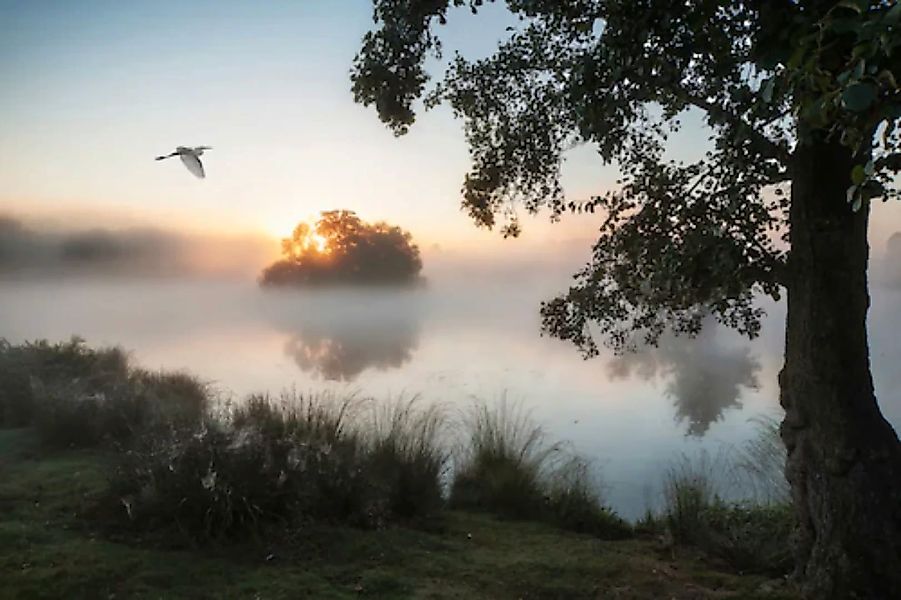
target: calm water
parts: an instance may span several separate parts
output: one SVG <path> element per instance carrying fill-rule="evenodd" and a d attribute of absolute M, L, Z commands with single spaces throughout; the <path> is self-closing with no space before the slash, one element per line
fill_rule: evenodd
<path fill-rule="evenodd" d="M 778 415 L 776 376 L 781 365 L 783 307 L 772 305 L 761 338 L 751 343 L 726 330 L 710 327 L 696 340 L 665 340 L 659 349 L 623 358 L 606 355 L 584 362 L 572 345 L 538 336 L 537 304 L 560 286 L 447 279 L 417 291 L 264 293 L 249 282 L 11 282 L 0 282 L 0 335 L 12 341 L 40 338 L 59 340 L 78 333 L 92 344 L 119 344 L 132 351 L 138 362 L 150 368 L 185 368 L 238 396 L 254 391 L 307 390 L 351 390 L 378 397 L 419 394 L 428 400 L 464 407 L 475 397 L 491 400 L 504 396 L 524 402 L 553 437 L 570 440 L 578 451 L 594 459 L 601 470 L 610 502 L 626 516 L 636 517 L 656 495 L 662 470 L 672 456 L 741 443 L 754 433 L 748 419 L 759 414 Z M 897 428 L 901 422 L 901 292 L 874 288 L 870 328 L 874 377 L 883 412 Z"/>

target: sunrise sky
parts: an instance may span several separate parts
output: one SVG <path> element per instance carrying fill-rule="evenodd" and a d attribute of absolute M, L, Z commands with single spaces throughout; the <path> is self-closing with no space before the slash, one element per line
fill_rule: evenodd
<path fill-rule="evenodd" d="M 422 246 L 463 247 L 500 244 L 498 234 L 477 231 L 459 208 L 461 183 L 468 164 L 461 126 L 444 108 L 423 115 L 408 137 L 397 139 L 379 122 L 373 111 L 353 104 L 348 73 L 363 34 L 373 25 L 369 0 L 241 2 L 227 1 L 0 1 L 0 212 L 56 223 L 95 225 L 145 224 L 211 232 L 287 235 L 297 222 L 329 208 L 350 208 L 369 220 L 386 220 L 411 230 Z M 465 9 L 454 12 L 443 34 L 447 57 L 457 48 L 470 57 L 488 54 L 504 34 L 509 17 L 496 5 L 475 19 Z M 615 171 L 601 166 L 591 148 L 572 151 L 565 169 L 566 192 L 574 198 L 600 192 L 613 183 Z M 513 243 L 527 246 L 591 238 L 597 220 L 581 219 L 550 226 L 544 218 L 527 226 L 525 239 Z M 208 179 L 196 180 L 177 161 L 155 162 L 152 158 L 179 145 L 213 145 L 204 159 Z M 901 229 L 901 206 L 879 206 L 874 221 L 872 240 L 877 254 L 890 234 Z M 689 118 L 688 132 L 674 143 L 673 153 L 689 159 L 701 152 L 706 137 L 697 120 Z"/>

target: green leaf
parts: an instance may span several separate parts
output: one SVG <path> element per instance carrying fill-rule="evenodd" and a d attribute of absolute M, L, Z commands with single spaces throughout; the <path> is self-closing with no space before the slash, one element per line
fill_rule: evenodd
<path fill-rule="evenodd" d="M 897 102 L 891 102 L 887 103 L 884 103 L 882 107 L 881 114 L 883 118 L 891 122 L 892 121 L 901 118 L 901 103 Z"/>
<path fill-rule="evenodd" d="M 873 48 L 870 43 L 866 42 L 855 45 L 852 49 L 852 59 L 855 59 L 874 54 L 873 53 Z"/>
<path fill-rule="evenodd" d="M 839 34 L 853 33 L 856 32 L 859 26 L 856 19 L 848 18 L 839 18 L 837 19 L 833 19 L 829 21 L 827 27 L 832 31 Z"/>
<path fill-rule="evenodd" d="M 883 185 L 876 181 L 873 180 L 869 181 L 860 188 L 860 196 L 867 200 L 884 195 L 886 191 Z"/>
<path fill-rule="evenodd" d="M 848 188 L 846 195 L 846 200 L 849 204 L 853 202 L 857 194 L 858 187 L 857 185 L 853 185 Z"/>
<path fill-rule="evenodd" d="M 762 88 L 762 97 L 764 102 L 769 104 L 772 100 L 775 84 L 774 78 L 769 78 Z"/>
<path fill-rule="evenodd" d="M 860 144 L 862 139 L 860 132 L 856 129 L 852 127 L 848 127 L 844 129 L 843 128 L 840 140 L 841 144 L 856 150 Z"/>
<path fill-rule="evenodd" d="M 869 83 L 855 83 L 847 88 L 842 94 L 842 100 L 844 107 L 853 112 L 862 112 L 867 110 L 873 103 L 877 96 L 877 91 L 876 87 Z"/>
<path fill-rule="evenodd" d="M 855 0 L 843 0 L 836 5 L 838 6 L 850 9 L 855 11 L 856 13 L 861 14 L 863 11 L 863 9 L 860 2 Z"/>
<path fill-rule="evenodd" d="M 901 3 L 897 3 L 894 7 L 890 9 L 884 18 L 885 21 L 890 24 L 895 24 L 901 21 Z"/>
<path fill-rule="evenodd" d="M 862 183 L 866 180 L 866 175 L 864 166 L 860 165 L 855 165 L 851 172 L 851 179 L 853 184 L 858 185 Z"/>
<path fill-rule="evenodd" d="M 830 101 L 829 96 L 822 96 L 814 100 L 804 104 L 800 114 L 802 120 L 807 122 L 811 127 L 821 127 L 826 125 L 828 121 L 828 113 Z"/>
<path fill-rule="evenodd" d="M 864 167 L 864 173 L 868 176 L 872 176 L 875 170 L 875 164 L 873 159 L 870 159 L 866 164 Z"/>
<path fill-rule="evenodd" d="M 793 71 L 799 67 L 804 57 L 806 50 L 806 46 L 800 43 L 788 60 L 786 67 L 789 71 Z"/>
<path fill-rule="evenodd" d="M 852 212 L 858 212 L 861 207 L 863 198 L 859 195 L 854 201 L 851 206 Z"/>
<path fill-rule="evenodd" d="M 894 75 L 889 69 L 884 69 L 878 74 L 877 78 L 882 81 L 886 82 L 892 89 L 897 91 L 899 87 Z"/>

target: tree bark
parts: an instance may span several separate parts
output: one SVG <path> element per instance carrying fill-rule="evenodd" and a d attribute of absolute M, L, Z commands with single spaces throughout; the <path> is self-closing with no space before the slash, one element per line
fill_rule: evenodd
<path fill-rule="evenodd" d="M 834 142 L 821 141 L 799 147 L 793 158 L 793 176 L 785 364 L 780 376 L 780 400 L 786 414 L 780 431 L 789 453 L 786 469 L 798 518 L 798 528 L 795 543 L 798 577 L 804 591 L 814 598 L 901 598 L 901 448 L 896 433 L 881 414 L 874 393 L 870 370 L 866 323 L 869 300 L 867 281 L 868 244 L 867 239 L 868 205 L 853 213 L 845 198 L 854 162 L 848 149 Z"/>

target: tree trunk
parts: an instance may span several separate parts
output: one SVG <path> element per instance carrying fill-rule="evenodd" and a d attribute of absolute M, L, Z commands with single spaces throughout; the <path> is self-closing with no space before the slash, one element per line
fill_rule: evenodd
<path fill-rule="evenodd" d="M 853 213 L 845 199 L 853 163 L 850 152 L 839 144 L 822 141 L 799 147 L 794 155 L 785 365 L 780 375 L 780 401 L 787 414 L 780 430 L 788 451 L 787 475 L 799 521 L 796 542 L 797 575 L 806 594 L 816 598 L 901 598 L 901 447 L 897 435 L 881 414 L 874 395 L 870 371 L 866 321 L 869 299 L 867 284 L 868 245 L 867 240 L 868 205 Z"/>

